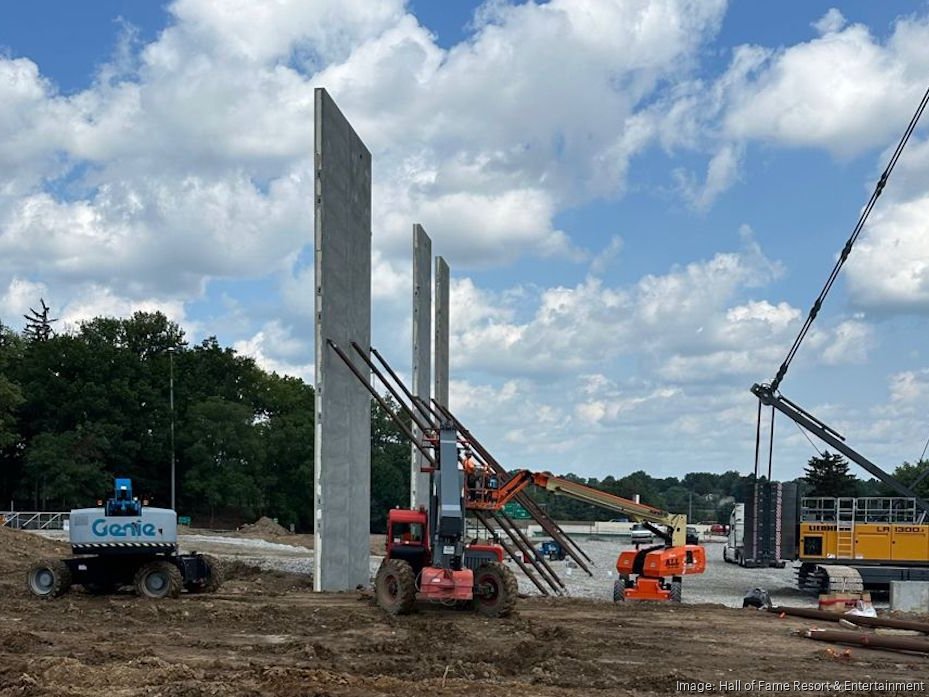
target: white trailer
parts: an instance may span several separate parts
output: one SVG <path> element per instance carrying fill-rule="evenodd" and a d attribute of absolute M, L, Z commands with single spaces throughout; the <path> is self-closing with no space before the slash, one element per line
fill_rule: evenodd
<path fill-rule="evenodd" d="M 745 518 L 745 503 L 736 503 L 730 516 L 727 540 L 723 550 L 723 555 L 724 561 L 731 563 L 737 563 L 744 566 L 744 540 Z"/>

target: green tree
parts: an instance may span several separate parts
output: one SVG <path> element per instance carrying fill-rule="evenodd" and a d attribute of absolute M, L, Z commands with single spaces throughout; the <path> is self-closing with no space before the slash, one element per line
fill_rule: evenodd
<path fill-rule="evenodd" d="M 247 517 L 262 515 L 267 511 L 266 487 L 263 479 L 262 448 L 254 422 L 254 412 L 246 405 L 232 402 L 218 396 L 211 396 L 189 408 L 181 446 L 187 466 L 183 481 L 186 491 L 186 500 L 201 504 L 210 510 L 211 526 L 218 508 L 234 508 Z"/>
<path fill-rule="evenodd" d="M 805 468 L 805 479 L 810 486 L 809 496 L 831 497 L 856 496 L 858 489 L 858 482 L 855 476 L 850 473 L 847 461 L 839 454 L 832 454 L 825 450 L 823 455 L 811 458 Z"/>
<path fill-rule="evenodd" d="M 666 508 L 666 503 L 663 495 L 660 491 L 654 478 L 641 469 L 617 480 L 615 493 L 626 498 L 633 498 L 638 495 L 641 502 L 657 508 Z"/>
<path fill-rule="evenodd" d="M 669 510 L 675 512 L 686 512 L 690 509 L 692 492 L 682 485 L 677 485 L 668 488 L 663 491 L 663 496 Z"/>
<path fill-rule="evenodd" d="M 12 499 L 22 474 L 21 444 L 22 440 L 21 423 L 18 417 L 18 411 L 25 400 L 17 376 L 16 368 L 21 362 L 24 343 L 20 337 L 0 322 L 0 501 L 6 502 Z"/>
<path fill-rule="evenodd" d="M 256 422 L 256 428 L 264 449 L 264 470 L 263 483 L 269 511 L 284 526 L 292 525 L 302 530 L 313 530 L 313 478 L 315 397 L 313 388 L 298 378 L 270 374 L 261 380 L 260 414 Z"/>
<path fill-rule="evenodd" d="M 693 472 L 686 475 L 683 480 L 682 484 L 696 495 L 701 495 L 719 493 L 719 486 L 720 474 L 705 472 Z"/>
<path fill-rule="evenodd" d="M 106 490 L 108 477 L 104 471 L 104 455 L 110 449 L 106 437 L 97 426 L 60 433 L 46 433 L 35 436 L 25 456 L 25 472 L 33 492 L 35 506 L 37 510 L 52 508 L 57 509 L 86 506 Z"/>
<path fill-rule="evenodd" d="M 894 477 L 904 484 L 914 489 L 918 496 L 929 499 L 929 460 L 925 459 L 921 459 L 915 463 L 904 462 L 894 470 Z M 885 496 L 896 496 L 900 494 L 885 485 L 881 485 L 881 494 Z"/>
<path fill-rule="evenodd" d="M 397 506 L 408 507 L 410 498 L 411 444 L 398 426 L 379 404 L 374 403 L 372 410 L 371 439 L 371 529 L 375 532 L 385 532 L 387 512 Z M 395 411 L 396 405 L 392 398 L 385 396 L 388 406 Z M 410 418 L 404 414 L 400 419 L 410 428 Z"/>
<path fill-rule="evenodd" d="M 20 386 L 11 380 L 9 376 L 10 365 L 16 360 L 16 355 L 19 344 L 18 338 L 0 323 L 0 450 L 8 448 L 19 441 L 19 432 L 16 414 L 17 410 L 24 400 Z"/>
<path fill-rule="evenodd" d="M 736 496 L 744 476 L 737 471 L 733 470 L 728 470 L 719 476 L 718 485 L 718 493 L 725 497 L 730 496 Z M 728 522 L 728 515 L 725 522 Z"/>

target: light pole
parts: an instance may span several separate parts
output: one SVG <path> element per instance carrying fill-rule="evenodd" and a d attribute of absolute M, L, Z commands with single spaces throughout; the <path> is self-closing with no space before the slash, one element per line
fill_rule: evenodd
<path fill-rule="evenodd" d="M 170 418 L 171 474 L 171 508 L 176 511 L 175 454 L 175 424 L 174 401 L 174 359 L 175 347 L 168 347 L 169 354 L 170 372 L 169 384 L 170 390 Z"/>

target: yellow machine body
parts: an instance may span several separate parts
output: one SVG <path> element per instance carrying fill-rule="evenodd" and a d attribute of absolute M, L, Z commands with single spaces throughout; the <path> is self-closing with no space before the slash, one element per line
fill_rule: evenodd
<path fill-rule="evenodd" d="M 822 504 L 816 510 L 815 520 L 810 520 L 813 507 L 804 505 L 805 520 L 800 520 L 798 559 L 803 562 L 838 562 L 845 561 L 869 564 L 929 564 L 929 524 L 919 521 L 913 510 L 911 515 L 907 499 L 876 499 L 867 500 L 872 506 L 864 505 L 865 499 L 818 499 Z"/>

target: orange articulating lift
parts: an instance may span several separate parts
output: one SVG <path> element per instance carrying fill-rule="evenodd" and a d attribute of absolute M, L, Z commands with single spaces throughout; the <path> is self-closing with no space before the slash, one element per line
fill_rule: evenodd
<path fill-rule="evenodd" d="M 686 544 L 686 515 L 674 514 L 547 473 L 539 473 L 522 470 L 515 472 L 504 482 L 498 486 L 488 467 L 482 475 L 480 467 L 474 467 L 474 474 L 467 479 L 472 489 L 466 489 L 467 507 L 476 510 L 498 510 L 530 484 L 550 492 L 621 513 L 634 521 L 643 523 L 664 542 L 659 545 L 621 552 L 615 565 L 620 578 L 614 584 L 613 601 L 634 600 L 669 600 L 681 602 L 682 576 L 703 573 L 707 564 L 703 546 Z"/>

